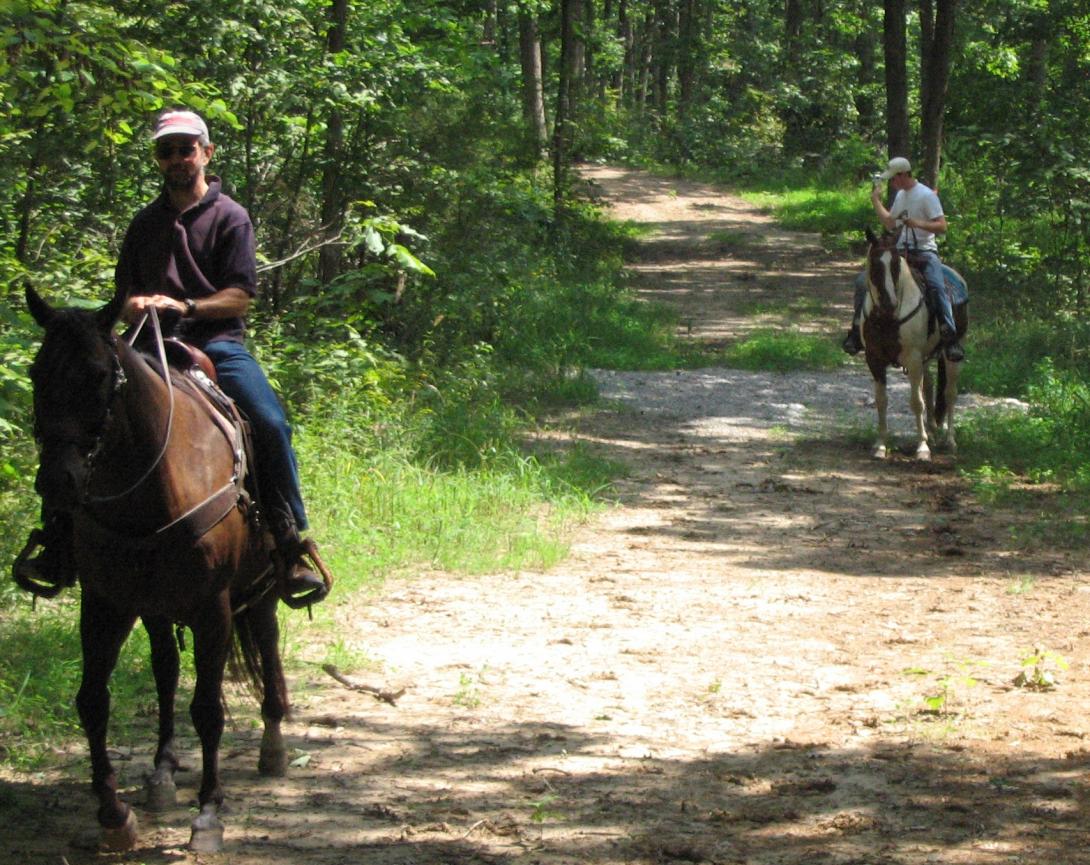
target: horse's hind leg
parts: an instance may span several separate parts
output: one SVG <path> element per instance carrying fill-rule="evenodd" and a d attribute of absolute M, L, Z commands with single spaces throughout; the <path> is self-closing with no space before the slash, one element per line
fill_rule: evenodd
<path fill-rule="evenodd" d="M 937 410 L 937 419 L 940 426 L 944 431 L 945 443 L 951 453 L 956 453 L 957 447 L 956 443 L 954 419 L 960 364 L 943 359 L 939 363 L 939 373 L 938 386 L 941 393 L 941 411 Z"/>
<path fill-rule="evenodd" d="M 279 629 L 276 611 L 278 602 L 275 594 L 270 593 L 236 619 L 236 635 L 250 675 L 256 677 L 255 686 L 259 683 L 262 696 L 261 712 L 264 723 L 264 732 L 260 748 L 258 770 L 263 775 L 279 777 L 286 774 L 288 761 L 286 748 L 281 729 L 282 722 L 289 712 L 289 703 L 279 648 Z"/>
<path fill-rule="evenodd" d="M 146 784 L 148 811 L 165 811 L 176 805 L 176 788 L 173 776 L 180 765 L 174 750 L 174 720 L 175 700 L 179 676 L 179 651 L 172 632 L 171 623 L 164 618 L 144 618 L 144 626 L 150 638 L 152 665 L 158 696 L 159 738 L 153 765 L 154 769 Z"/>
<path fill-rule="evenodd" d="M 222 693 L 223 676 L 231 638 L 231 617 L 228 598 L 225 590 L 209 603 L 192 622 L 196 679 L 190 714 L 202 745 L 202 778 L 198 798 L 200 812 L 191 825 L 190 847 L 193 851 L 211 853 L 221 851 L 223 842 L 223 826 L 217 816 L 224 797 L 219 777 L 218 754 L 225 721 Z"/>
<path fill-rule="evenodd" d="M 135 616 L 121 614 L 85 588 L 82 594 L 80 628 L 83 662 L 82 680 L 76 699 L 77 710 L 88 741 L 92 768 L 92 788 L 99 802 L 97 817 L 101 828 L 100 845 L 104 850 L 121 851 L 132 849 L 136 841 L 136 822 L 130 807 L 118 798 L 116 776 L 107 752 L 106 736 L 110 707 L 108 681 L 116 665 L 120 650 L 135 622 Z"/>

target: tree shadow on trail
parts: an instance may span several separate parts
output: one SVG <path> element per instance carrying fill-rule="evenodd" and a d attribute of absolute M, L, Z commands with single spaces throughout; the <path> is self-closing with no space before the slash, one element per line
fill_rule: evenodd
<path fill-rule="evenodd" d="M 8 781 L 0 785 L 10 862 L 83 864 L 112 861 L 165 865 L 186 862 L 442 865 L 461 863 L 805 863 L 1033 862 L 1037 865 L 1074 865 L 1090 861 L 1085 817 L 1087 752 L 1080 750 L 1063 759 L 1045 759 L 1027 753 L 1014 760 L 984 760 L 956 746 L 914 741 L 843 750 L 817 742 L 776 741 L 760 746 L 719 747 L 698 760 L 661 757 L 637 738 L 604 740 L 583 729 L 554 723 L 495 726 L 486 731 L 401 725 L 396 719 L 347 718 L 324 742 L 292 740 L 311 760 L 284 779 L 255 778 L 256 749 L 234 737 L 223 775 L 229 798 L 227 849 L 221 857 L 195 857 L 181 850 L 190 813 L 184 806 L 158 819 L 140 813 L 144 841 L 132 855 L 107 858 L 69 844 L 71 833 L 94 822 L 91 797 L 68 780 L 55 787 Z M 381 739 L 398 742 L 397 757 L 366 760 L 369 744 Z M 365 755 L 347 770 L 341 760 L 355 748 Z M 181 775 L 180 802 L 185 801 L 192 774 Z"/>

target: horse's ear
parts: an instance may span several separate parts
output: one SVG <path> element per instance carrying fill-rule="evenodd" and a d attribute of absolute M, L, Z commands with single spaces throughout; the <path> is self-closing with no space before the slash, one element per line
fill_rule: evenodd
<path fill-rule="evenodd" d="M 32 316 L 39 325 L 44 329 L 55 316 L 55 311 L 36 291 L 31 285 L 25 284 L 25 297 L 28 308 Z"/>
<path fill-rule="evenodd" d="M 122 309 L 127 298 L 127 292 L 118 288 L 110 301 L 96 312 L 96 320 L 101 330 L 108 333 L 110 332 L 120 316 Z"/>
<path fill-rule="evenodd" d="M 874 245 L 878 242 L 878 238 L 874 233 L 870 226 L 865 226 L 865 235 L 870 245 Z"/>

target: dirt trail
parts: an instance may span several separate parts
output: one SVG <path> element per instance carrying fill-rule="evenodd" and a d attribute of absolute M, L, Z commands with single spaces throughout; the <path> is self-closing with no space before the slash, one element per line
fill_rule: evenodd
<path fill-rule="evenodd" d="M 318 670 L 292 682 L 298 716 L 288 732 L 299 764 L 283 782 L 256 777 L 257 731 L 229 732 L 224 777 L 231 803 L 226 853 L 201 857 L 186 853 L 188 810 L 143 819 L 144 840 L 131 862 L 252 865 L 401 863 L 689 863 L 922 865 L 926 863 L 1090 863 L 1088 817 L 1088 596 L 1083 563 L 1060 550 L 1015 547 L 1010 531 L 1022 518 L 984 509 L 972 500 L 947 455 L 923 465 L 898 454 L 879 464 L 839 426 L 838 402 L 855 414 L 868 410 L 862 364 L 830 379 L 749 376 L 726 371 L 601 377 L 612 406 L 544 439 L 573 436 L 631 468 L 617 490 L 619 504 L 578 532 L 571 557 L 553 571 L 468 579 L 429 574 L 366 602 L 340 597 L 326 603 L 345 645 L 368 654 L 379 666 L 358 679 L 408 689 L 395 706 L 346 689 Z M 594 191 L 617 216 L 656 226 L 630 266 L 641 293 L 681 308 L 685 331 L 697 340 L 724 341 L 753 326 L 757 301 L 762 325 L 804 322 L 832 338 L 846 312 L 846 283 L 855 265 L 825 254 L 815 238 L 785 233 L 745 203 L 711 187 L 594 167 L 585 173 Z M 76 841 L 94 815 L 77 755 L 63 772 L 0 782 L 9 863 L 99 861 Z M 1032 646 L 1045 648 L 1061 684 L 1040 693 L 1011 685 Z M 122 763 L 135 801 L 147 754 Z M 196 772 L 180 775 L 181 800 L 192 798 Z"/>

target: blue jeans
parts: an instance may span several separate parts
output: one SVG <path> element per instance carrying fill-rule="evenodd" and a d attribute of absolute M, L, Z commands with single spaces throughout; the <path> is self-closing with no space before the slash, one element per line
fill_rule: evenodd
<path fill-rule="evenodd" d="M 956 334 L 956 330 L 950 298 L 945 286 L 945 278 L 940 258 L 934 251 L 912 251 L 911 265 L 919 269 L 922 273 L 931 302 L 942 321 L 942 329 L 948 329 L 951 334 Z M 867 291 L 867 282 L 865 273 L 856 277 L 854 303 L 855 309 L 853 324 L 861 324 L 861 311 Z"/>
<path fill-rule="evenodd" d="M 215 366 L 219 384 L 223 391 L 235 401 L 251 425 L 255 448 L 259 489 L 267 512 L 266 517 L 274 527 L 279 516 L 290 515 L 299 531 L 306 530 L 308 523 L 301 493 L 297 461 L 292 444 L 292 431 L 280 401 L 260 366 L 242 343 L 226 340 L 217 340 L 204 345 L 204 350 Z"/>

